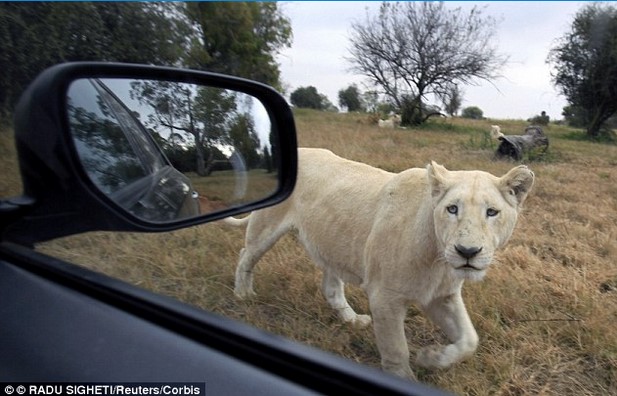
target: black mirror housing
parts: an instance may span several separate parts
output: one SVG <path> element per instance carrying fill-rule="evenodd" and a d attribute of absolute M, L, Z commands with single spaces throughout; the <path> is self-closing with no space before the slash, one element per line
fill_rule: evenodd
<path fill-rule="evenodd" d="M 285 99 L 272 88 L 263 84 L 235 77 L 183 69 L 130 64 L 86 62 L 75 62 L 53 66 L 40 74 L 23 94 L 16 108 L 14 122 L 16 144 L 24 190 L 22 196 L 3 202 L 4 212 L 12 211 L 11 215 L 0 213 L 5 220 L 0 227 L 0 239 L 29 244 L 87 231 L 115 231 L 154 232 L 169 231 L 215 220 L 279 203 L 290 195 L 295 184 L 297 168 L 297 142 L 293 115 Z M 142 79 L 191 84 L 242 93 L 257 99 L 267 112 L 277 148 L 270 153 L 278 166 L 276 190 L 267 196 L 197 216 L 183 217 L 164 222 L 150 221 L 125 210 L 95 186 L 80 160 L 71 131 L 67 105 L 67 93 L 71 84 L 78 79 Z"/>

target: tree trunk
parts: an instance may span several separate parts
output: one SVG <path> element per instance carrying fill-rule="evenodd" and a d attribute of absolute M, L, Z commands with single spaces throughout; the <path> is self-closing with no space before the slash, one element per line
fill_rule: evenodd
<path fill-rule="evenodd" d="M 204 156 L 203 149 L 201 145 L 197 145 L 196 148 L 196 171 L 198 175 L 202 177 L 207 176 L 206 167 Z"/>
<path fill-rule="evenodd" d="M 596 104 L 594 108 L 586 113 L 591 117 L 585 117 L 587 126 L 586 131 L 589 138 L 596 140 L 610 135 L 611 133 L 610 128 L 605 127 L 606 122 L 617 113 L 617 105 L 615 101 L 608 101 L 606 100 Z"/>
<path fill-rule="evenodd" d="M 597 109 L 593 117 L 590 121 L 587 127 L 586 132 L 589 137 L 595 140 L 599 138 L 601 134 L 603 125 L 610 116 L 611 114 L 608 115 L 600 109 Z"/>
<path fill-rule="evenodd" d="M 421 125 L 425 121 L 422 112 L 422 102 L 418 97 L 413 99 L 407 99 L 403 101 L 401 112 L 401 125 L 416 126 Z"/>
<path fill-rule="evenodd" d="M 198 131 L 192 130 L 191 133 L 194 137 L 196 158 L 196 172 L 199 176 L 203 177 L 208 175 L 206 168 L 206 163 L 204 155 L 204 151 L 202 142 L 200 138 L 200 134 Z"/>
<path fill-rule="evenodd" d="M 214 166 L 214 149 L 211 149 L 207 159 L 206 164 L 204 170 L 204 174 L 200 176 L 208 176 L 211 174 L 213 166 Z"/>

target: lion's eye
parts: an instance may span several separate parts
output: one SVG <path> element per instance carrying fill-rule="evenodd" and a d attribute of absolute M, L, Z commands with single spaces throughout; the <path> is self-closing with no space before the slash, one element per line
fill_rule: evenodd
<path fill-rule="evenodd" d="M 493 217 L 498 215 L 499 213 L 499 211 L 495 209 L 491 208 L 488 208 L 486 214 L 489 217 Z"/>
<path fill-rule="evenodd" d="M 448 213 L 456 215 L 458 212 L 458 207 L 455 205 L 451 205 L 447 207 L 446 208 L 446 209 Z"/>

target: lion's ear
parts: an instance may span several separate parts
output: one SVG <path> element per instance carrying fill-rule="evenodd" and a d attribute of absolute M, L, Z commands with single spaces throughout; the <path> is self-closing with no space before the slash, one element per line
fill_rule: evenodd
<path fill-rule="evenodd" d="M 514 198 L 516 202 L 515 203 L 519 206 L 524 202 L 534 183 L 534 174 L 526 165 L 521 165 L 512 169 L 500 179 L 500 185 L 504 194 L 508 197 Z"/>
<path fill-rule="evenodd" d="M 431 196 L 435 198 L 443 194 L 447 190 L 446 182 L 448 171 L 445 167 L 436 163 L 432 160 L 431 163 L 427 165 L 427 170 L 429 186 L 431 191 Z"/>

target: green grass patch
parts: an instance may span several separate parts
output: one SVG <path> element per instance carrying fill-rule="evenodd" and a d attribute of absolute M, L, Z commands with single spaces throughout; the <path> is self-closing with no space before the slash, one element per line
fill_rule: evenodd
<path fill-rule="evenodd" d="M 562 135 L 561 137 L 568 140 L 577 141 L 581 141 L 594 143 L 607 144 L 617 145 L 617 135 L 612 131 L 609 133 L 603 134 L 596 138 L 592 138 L 585 132 L 581 130 L 570 130 Z"/>

